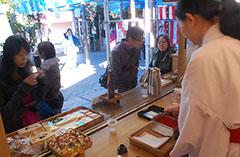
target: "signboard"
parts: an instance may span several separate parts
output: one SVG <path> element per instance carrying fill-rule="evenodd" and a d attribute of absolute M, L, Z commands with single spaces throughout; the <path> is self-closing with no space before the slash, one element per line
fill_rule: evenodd
<path fill-rule="evenodd" d="M 124 21 L 126 20 L 122 21 L 121 21 L 117 23 L 117 42 L 120 42 L 122 39 L 123 38 L 127 37 L 126 36 L 126 35 L 128 28 L 128 21 Z"/>

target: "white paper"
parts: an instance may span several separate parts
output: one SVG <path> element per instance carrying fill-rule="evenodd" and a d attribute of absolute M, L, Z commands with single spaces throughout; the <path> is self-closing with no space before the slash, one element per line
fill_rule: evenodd
<path fill-rule="evenodd" d="M 166 142 L 169 138 L 170 137 L 161 137 L 161 138 L 154 136 L 153 135 L 146 132 L 144 132 L 139 136 L 134 136 L 132 137 L 146 144 L 151 146 L 152 147 L 157 148 L 159 147 Z"/>
<path fill-rule="evenodd" d="M 172 137 L 174 134 L 174 130 L 171 128 L 163 124 L 159 123 L 153 123 L 156 124 L 152 126 L 152 130 L 160 134 L 165 136 Z"/>

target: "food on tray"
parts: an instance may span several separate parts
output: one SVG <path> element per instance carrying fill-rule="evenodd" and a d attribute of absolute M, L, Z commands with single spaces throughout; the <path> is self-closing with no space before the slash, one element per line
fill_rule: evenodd
<path fill-rule="evenodd" d="M 56 155 L 64 156 L 66 155 L 70 155 L 70 156 L 75 153 L 79 154 L 83 153 L 87 146 L 91 146 L 91 142 L 90 138 L 83 134 L 73 129 L 68 129 L 64 134 L 50 140 L 48 144 L 50 150 Z"/>
<path fill-rule="evenodd" d="M 21 153 L 21 152 L 25 147 L 26 146 L 28 145 L 29 141 L 28 137 L 24 136 L 25 137 L 16 136 L 12 136 L 14 137 L 9 137 L 8 136 L 7 141 L 9 145 L 10 152 L 13 154 L 17 154 Z"/>
<path fill-rule="evenodd" d="M 89 112 L 89 110 L 85 109 L 80 109 L 79 112 L 84 113 Z"/>
<path fill-rule="evenodd" d="M 87 123 L 93 120 L 92 118 L 88 117 L 83 117 L 76 122 L 78 122 Z"/>
<path fill-rule="evenodd" d="M 42 125 L 38 123 L 34 123 L 36 124 L 33 124 L 18 130 L 17 133 L 22 136 L 29 136 L 33 131 L 40 130 L 42 129 Z"/>
<path fill-rule="evenodd" d="M 41 142 L 44 142 L 48 140 L 55 135 L 54 133 L 50 132 L 37 132 L 35 133 L 29 137 L 30 139 L 31 144 L 33 145 L 37 144 Z"/>
<path fill-rule="evenodd" d="M 53 125 L 57 125 L 58 126 L 63 125 L 70 122 L 75 120 L 76 118 L 74 115 L 70 114 L 66 115 L 62 117 L 59 117 L 51 121 L 51 122 Z"/>
<path fill-rule="evenodd" d="M 71 114 L 75 115 L 76 117 L 80 117 L 85 116 L 85 114 L 78 111 Z"/>
<path fill-rule="evenodd" d="M 88 115 L 89 117 L 94 118 L 98 116 L 98 114 L 94 113 L 92 113 Z"/>
<path fill-rule="evenodd" d="M 91 147 L 92 143 L 88 137 L 78 132 L 77 131 L 75 136 L 73 129 L 84 130 L 104 120 L 104 116 L 101 114 L 85 107 L 79 107 L 68 113 L 63 113 L 53 117 L 46 121 L 39 122 L 16 131 L 17 135 L 15 134 L 7 139 L 12 156 L 27 155 L 38 155 L 46 151 L 46 146 L 51 139 L 58 137 L 66 137 L 66 131 L 69 135 L 71 133 L 72 139 L 74 135 L 77 141 L 73 140 L 69 142 L 75 142 L 75 146 L 70 150 L 75 151 L 74 154 L 67 155 L 72 156 L 80 153 L 90 147 Z"/>
<path fill-rule="evenodd" d="M 168 73 L 163 75 L 162 74 L 162 78 L 167 79 L 174 79 L 178 76 L 175 74 Z"/>
<path fill-rule="evenodd" d="M 57 126 L 53 125 L 51 121 L 47 121 L 47 122 L 42 123 L 42 125 L 45 129 L 45 130 L 49 131 L 53 131 L 59 128 L 59 126 Z"/>

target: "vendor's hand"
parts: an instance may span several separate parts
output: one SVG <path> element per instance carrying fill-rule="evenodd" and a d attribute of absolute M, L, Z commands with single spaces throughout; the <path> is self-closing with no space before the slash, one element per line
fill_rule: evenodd
<path fill-rule="evenodd" d="M 174 117 L 178 117 L 180 105 L 179 104 L 177 105 L 172 106 L 168 106 L 164 109 L 164 113 L 173 115 Z"/>
<path fill-rule="evenodd" d="M 38 78 L 41 79 L 44 77 L 44 71 L 42 70 L 38 70 L 37 74 L 38 72 Z"/>
<path fill-rule="evenodd" d="M 37 84 L 38 83 L 37 79 L 36 74 L 32 74 L 30 75 L 24 79 L 24 82 L 31 86 L 33 86 Z"/>

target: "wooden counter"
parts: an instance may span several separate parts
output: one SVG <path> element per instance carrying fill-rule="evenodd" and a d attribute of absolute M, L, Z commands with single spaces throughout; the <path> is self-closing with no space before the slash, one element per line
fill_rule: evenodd
<path fill-rule="evenodd" d="M 161 107 L 165 107 L 171 104 L 171 97 L 166 95 L 177 85 L 171 81 L 167 81 L 167 82 L 163 87 L 163 91 L 161 96 L 157 96 L 153 97 L 143 98 L 142 95 L 146 93 L 146 89 L 142 88 L 143 87 L 138 87 L 123 94 L 123 98 L 119 104 L 109 104 L 99 103 L 92 106 L 92 110 L 93 109 L 106 115 L 111 114 L 114 118 L 118 119 L 117 130 L 117 134 L 110 134 L 107 126 L 107 122 L 105 121 L 99 124 L 94 127 L 84 131 L 83 132 L 89 135 L 93 142 L 93 146 L 85 152 L 85 157 L 112 157 L 117 156 L 117 148 L 120 144 L 124 144 L 128 149 L 128 156 L 135 156 L 150 157 L 154 155 L 140 148 L 129 143 L 128 136 L 141 128 L 146 125 L 149 121 L 142 118 L 138 117 L 137 112 L 141 110 L 145 109 L 153 104 Z M 55 156 L 48 152 L 41 155 L 44 156 Z M 160 99 L 158 98 L 163 97 Z"/>
<path fill-rule="evenodd" d="M 156 156 L 140 148 L 129 143 L 128 135 L 129 136 L 134 132 L 141 128 L 149 122 L 149 121 L 146 120 L 140 117 L 138 117 L 137 112 L 135 112 L 118 121 L 117 128 L 117 133 L 115 134 L 111 134 L 109 133 L 109 129 L 110 128 L 106 127 L 89 136 L 93 140 L 93 144 L 92 148 L 91 148 L 85 152 L 85 157 L 116 157 L 117 155 L 117 147 L 121 144 L 123 144 L 127 147 L 128 151 L 128 156 L 131 157 L 151 157 Z M 145 109 L 153 104 L 161 107 L 165 107 L 169 105 L 172 103 L 170 95 L 168 95 L 152 103 L 141 109 Z"/>
<path fill-rule="evenodd" d="M 120 104 L 110 104 L 101 100 L 99 97 L 95 98 L 94 97 L 93 103 L 91 109 L 95 110 L 98 112 L 103 113 L 108 116 L 110 115 L 115 118 L 121 117 L 125 115 L 124 114 L 130 111 L 138 108 L 145 105 L 150 103 L 158 99 L 167 93 L 172 89 L 178 85 L 170 80 L 164 79 L 164 84 L 162 84 L 162 91 L 160 96 L 148 96 L 147 98 L 143 98 L 143 95 L 147 95 L 147 89 L 140 86 L 128 91 L 124 93 L 122 93 L 123 98 L 120 100 Z"/>

